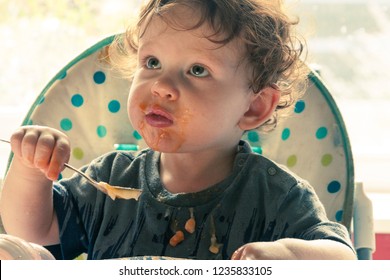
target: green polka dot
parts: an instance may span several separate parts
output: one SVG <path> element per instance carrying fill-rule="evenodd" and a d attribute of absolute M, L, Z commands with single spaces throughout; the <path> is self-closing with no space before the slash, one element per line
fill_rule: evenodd
<path fill-rule="evenodd" d="M 101 138 L 105 137 L 107 133 L 107 130 L 105 126 L 101 125 L 97 127 L 97 135 Z"/>
<path fill-rule="evenodd" d="M 303 112 L 305 108 L 305 102 L 303 100 L 299 100 L 295 105 L 295 107 L 294 112 L 298 114 Z"/>
<path fill-rule="evenodd" d="M 287 162 L 287 166 L 290 167 L 294 167 L 296 165 L 297 161 L 297 157 L 296 155 L 292 155 L 288 157 Z"/>
<path fill-rule="evenodd" d="M 72 105 L 75 107 L 79 107 L 83 105 L 84 101 L 83 96 L 79 94 L 76 94 L 72 96 L 71 101 Z"/>
<path fill-rule="evenodd" d="M 248 140 L 251 142 L 259 142 L 259 136 L 257 132 L 255 131 L 249 131 L 247 137 L 248 135 Z"/>
<path fill-rule="evenodd" d="M 77 148 L 74 148 L 72 153 L 74 158 L 78 160 L 79 160 L 83 159 L 84 155 L 84 151 L 80 148 L 76 147 Z"/>
<path fill-rule="evenodd" d="M 142 136 L 136 131 L 133 132 L 133 137 L 137 140 L 141 140 L 142 138 Z"/>
<path fill-rule="evenodd" d="M 112 113 L 117 113 L 120 109 L 120 102 L 116 100 L 111 100 L 108 105 L 108 110 Z"/>
<path fill-rule="evenodd" d="M 327 128 L 325 127 L 320 127 L 316 132 L 316 138 L 320 140 L 323 139 L 327 136 L 328 132 Z"/>
<path fill-rule="evenodd" d="M 281 136 L 283 141 L 287 140 L 290 136 L 291 134 L 291 132 L 289 128 L 285 128 L 282 132 L 282 136 Z"/>
<path fill-rule="evenodd" d="M 66 118 L 65 118 L 61 120 L 60 125 L 61 129 L 65 131 L 68 131 L 72 129 L 72 121 L 70 119 Z"/>
<path fill-rule="evenodd" d="M 97 84 L 103 84 L 105 82 L 106 78 L 106 77 L 105 73 L 101 71 L 98 71 L 94 73 L 93 78 L 94 82 Z"/>
<path fill-rule="evenodd" d="M 322 156 L 321 160 L 321 164 L 326 167 L 327 166 L 328 166 L 332 163 L 333 159 L 333 156 L 330 154 L 326 154 Z"/>

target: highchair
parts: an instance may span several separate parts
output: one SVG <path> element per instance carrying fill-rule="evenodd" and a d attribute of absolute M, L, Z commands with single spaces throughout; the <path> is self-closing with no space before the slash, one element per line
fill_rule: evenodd
<path fill-rule="evenodd" d="M 264 155 L 273 160 L 286 166 L 297 174 L 311 183 L 325 207 L 329 219 L 344 224 L 351 233 L 359 259 L 370 259 L 375 246 L 371 203 L 364 194 L 362 184 L 355 182 L 353 159 L 347 131 L 340 112 L 328 89 L 315 71 L 311 71 L 307 91 L 303 98 L 297 102 L 293 114 L 273 131 L 265 135 L 260 135 L 256 130 L 247 132 L 244 137 L 251 145 L 254 151 Z M 113 71 L 105 58 L 107 47 L 115 37 L 111 36 L 99 42 L 79 55 L 61 70 L 48 84 L 37 98 L 24 120 L 23 125 L 33 124 L 50 126 L 61 130 L 70 137 L 72 145 L 70 164 L 80 167 L 102 154 L 115 149 L 138 150 L 146 146 L 138 132 L 133 129 L 128 120 L 126 105 L 130 82 L 121 78 L 119 74 Z M 65 169 L 61 175 L 65 177 L 70 176 L 72 171 Z"/>

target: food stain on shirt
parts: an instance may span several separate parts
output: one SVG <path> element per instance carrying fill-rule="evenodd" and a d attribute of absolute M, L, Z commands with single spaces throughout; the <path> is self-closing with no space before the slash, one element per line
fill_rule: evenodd
<path fill-rule="evenodd" d="M 186 221 L 185 226 L 185 230 L 189 233 L 194 233 L 196 224 L 195 218 L 194 217 L 193 208 L 191 208 L 189 209 L 190 213 L 190 218 Z"/>

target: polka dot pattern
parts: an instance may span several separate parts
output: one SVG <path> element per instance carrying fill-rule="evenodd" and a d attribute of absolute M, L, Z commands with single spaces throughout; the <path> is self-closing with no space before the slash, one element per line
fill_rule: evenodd
<path fill-rule="evenodd" d="M 305 101 L 301 100 L 298 100 L 295 106 L 294 112 L 298 114 L 302 113 L 305 109 L 306 106 Z"/>
<path fill-rule="evenodd" d="M 73 125 L 72 121 L 68 118 L 65 118 L 61 120 L 60 125 L 61 129 L 65 131 L 68 131 L 72 129 Z"/>
<path fill-rule="evenodd" d="M 103 84 L 105 82 L 106 78 L 106 76 L 104 72 L 102 71 L 96 71 L 93 76 L 93 79 L 96 84 Z"/>
<path fill-rule="evenodd" d="M 106 136 L 107 134 L 107 128 L 105 126 L 101 125 L 100 124 L 97 128 L 97 133 L 98 137 L 102 138 Z"/>
<path fill-rule="evenodd" d="M 71 102 L 74 107 L 81 107 L 83 105 L 84 101 L 84 99 L 82 95 L 80 94 L 76 94 L 72 96 L 71 101 Z"/>
<path fill-rule="evenodd" d="M 133 137 L 137 140 L 141 140 L 142 138 L 142 136 L 138 133 L 139 132 L 134 130 L 133 133 Z"/>
<path fill-rule="evenodd" d="M 119 101 L 115 100 L 111 100 L 113 101 L 110 101 L 108 105 L 108 109 L 111 113 L 115 113 L 119 112 L 121 106 L 120 105 Z"/>
<path fill-rule="evenodd" d="M 331 165 L 333 158 L 334 157 L 330 154 L 324 154 L 321 159 L 321 164 L 325 167 Z"/>
<path fill-rule="evenodd" d="M 325 138 L 327 136 L 328 132 L 327 128 L 325 127 L 321 127 L 317 129 L 316 133 L 315 137 L 316 135 L 316 138 L 320 140 Z"/>
<path fill-rule="evenodd" d="M 341 184 L 337 181 L 331 181 L 328 185 L 327 189 L 329 193 L 337 193 L 341 188 Z"/>
<path fill-rule="evenodd" d="M 259 142 L 260 136 L 259 138 L 259 134 L 254 131 L 249 131 L 248 134 L 248 140 L 253 143 L 255 143 Z"/>
<path fill-rule="evenodd" d="M 73 149 L 72 154 L 75 159 L 79 160 L 83 159 L 84 155 L 84 152 L 82 148 L 78 147 L 77 147 Z"/>
<path fill-rule="evenodd" d="M 282 133 L 282 139 L 283 141 L 287 140 L 290 136 L 291 132 L 289 128 L 285 128 Z"/>

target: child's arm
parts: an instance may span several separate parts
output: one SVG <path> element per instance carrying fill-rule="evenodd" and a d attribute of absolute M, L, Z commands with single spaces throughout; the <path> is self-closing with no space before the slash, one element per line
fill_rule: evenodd
<path fill-rule="evenodd" d="M 356 257 L 353 251 L 348 246 L 336 241 L 323 239 L 321 240 L 309 240 L 311 241 L 290 238 L 286 238 L 271 242 L 257 242 L 245 244 L 233 253 L 232 258 L 234 260 L 238 260 L 242 259 L 247 260 L 253 259 L 262 260 L 289 260 L 293 259 L 298 260 L 332 260 L 349 259 L 354 260 Z"/>
<path fill-rule="evenodd" d="M 3 223 L 7 233 L 20 237 L 28 241 L 44 245 L 55 244 L 59 243 L 59 234 L 57 218 L 53 207 L 52 188 L 52 181 L 56 179 L 63 168 L 63 164 L 69 160 L 70 152 L 70 146 L 68 138 L 62 133 L 52 128 L 36 126 L 27 126 L 21 128 L 14 133 L 11 138 L 11 145 L 14 156 L 6 177 L 4 183 L 0 203 L 0 209 Z"/>

